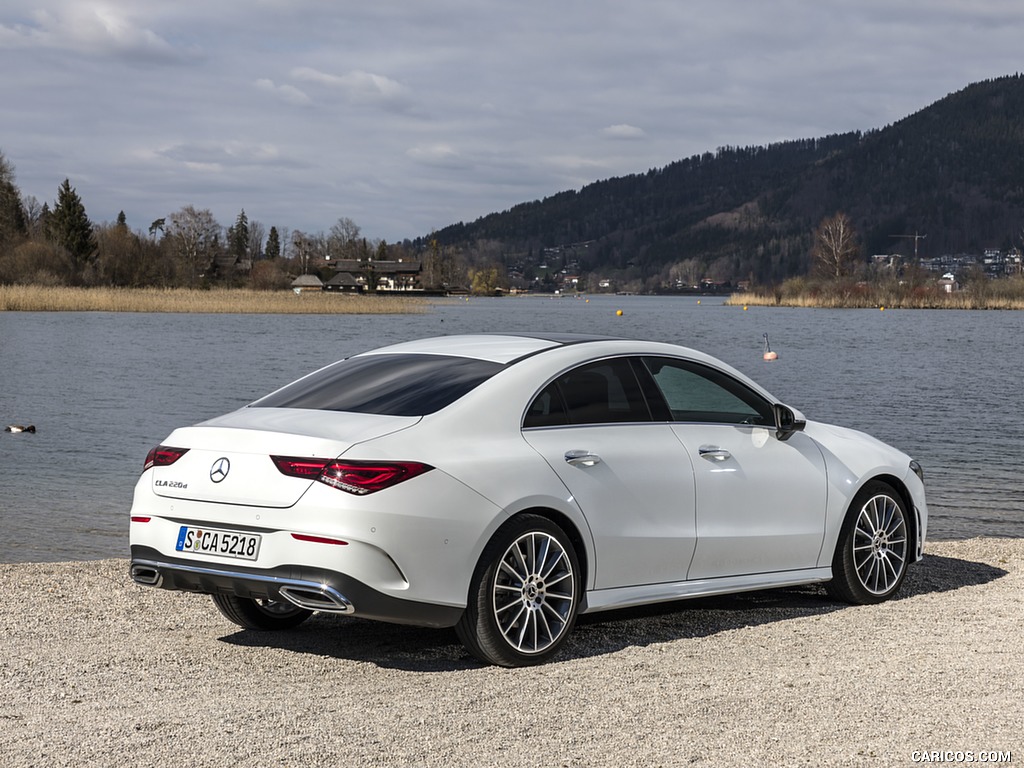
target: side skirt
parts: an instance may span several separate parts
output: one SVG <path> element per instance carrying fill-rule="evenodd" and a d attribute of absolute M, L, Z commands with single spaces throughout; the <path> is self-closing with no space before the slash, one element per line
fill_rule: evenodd
<path fill-rule="evenodd" d="M 588 591 L 580 613 L 589 613 L 676 600 L 801 585 L 828 581 L 832 579 L 831 567 L 826 567 L 776 573 L 760 574 L 618 588 Z"/>

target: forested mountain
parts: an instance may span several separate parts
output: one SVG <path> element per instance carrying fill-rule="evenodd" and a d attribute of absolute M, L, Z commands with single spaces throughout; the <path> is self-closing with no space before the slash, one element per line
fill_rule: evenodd
<path fill-rule="evenodd" d="M 535 270 L 557 252 L 581 272 L 612 273 L 650 288 L 684 274 L 688 283 L 707 275 L 717 280 L 751 279 L 765 285 L 808 270 L 813 228 L 825 217 L 841 211 L 849 215 L 859 233 L 864 258 L 883 253 L 913 254 L 915 239 L 899 236 L 926 234 L 917 243 L 923 256 L 1019 246 L 1024 212 L 1024 77 L 1014 75 L 972 85 L 890 126 L 876 130 L 779 143 L 763 147 L 726 147 L 643 173 L 602 181 L 440 230 L 432 235 L 441 245 L 459 249 L 469 257 L 499 251 L 507 264 Z"/>

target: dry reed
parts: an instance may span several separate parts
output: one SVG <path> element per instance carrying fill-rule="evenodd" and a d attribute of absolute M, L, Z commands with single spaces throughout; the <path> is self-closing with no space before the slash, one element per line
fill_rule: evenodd
<path fill-rule="evenodd" d="M 891 290 L 883 287 L 873 288 L 869 286 L 866 290 L 823 290 L 734 293 L 726 301 L 726 305 L 741 306 L 776 306 L 810 308 L 932 309 L 991 310 L 1024 310 L 1024 292 L 1014 289 L 946 292 L 939 290 Z"/>
<path fill-rule="evenodd" d="M 201 290 L 145 288 L 85 288 L 8 285 L 0 287 L 0 311 L 67 311 L 250 314 L 398 314 L 424 312 L 426 305 L 423 300 L 415 297 L 392 297 L 326 293 L 320 291 L 297 294 L 291 291 L 259 291 L 244 289 L 223 289 Z"/>

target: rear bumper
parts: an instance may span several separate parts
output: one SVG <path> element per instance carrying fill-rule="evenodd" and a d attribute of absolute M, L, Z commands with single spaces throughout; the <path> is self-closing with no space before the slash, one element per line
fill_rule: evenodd
<path fill-rule="evenodd" d="M 261 569 L 169 558 L 149 546 L 133 545 L 131 549 L 130 576 L 136 583 L 157 588 L 209 594 L 226 594 L 255 599 L 286 600 L 308 610 L 329 612 L 394 623 L 431 627 L 452 627 L 460 620 L 463 608 L 400 599 L 382 593 L 347 575 L 321 568 L 296 565 L 285 565 L 267 569 Z"/>

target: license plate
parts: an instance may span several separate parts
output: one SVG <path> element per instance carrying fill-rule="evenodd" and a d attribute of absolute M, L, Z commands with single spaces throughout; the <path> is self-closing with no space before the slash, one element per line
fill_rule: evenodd
<path fill-rule="evenodd" d="M 239 559 L 257 560 L 262 536 L 235 531 L 185 526 L 181 526 L 175 547 L 177 551 L 202 554 L 207 554 Z"/>

